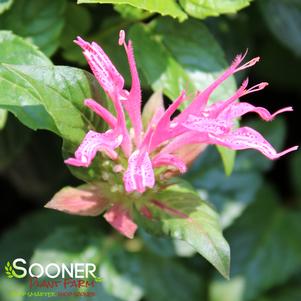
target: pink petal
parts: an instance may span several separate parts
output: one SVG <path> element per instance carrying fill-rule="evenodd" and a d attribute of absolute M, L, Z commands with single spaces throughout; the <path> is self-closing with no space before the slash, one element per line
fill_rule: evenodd
<path fill-rule="evenodd" d="M 193 101 L 177 118 L 179 122 L 183 122 L 187 117 L 190 114 L 198 115 L 204 109 L 208 102 L 209 98 L 215 89 L 223 82 L 231 76 L 238 71 L 251 67 L 259 61 L 258 57 L 253 59 L 242 66 L 238 67 L 244 58 L 246 54 L 244 55 L 238 55 L 233 62 L 229 68 L 222 74 L 208 87 L 203 91 L 198 93 Z"/>
<path fill-rule="evenodd" d="M 248 79 L 246 79 L 242 84 L 240 88 L 235 92 L 235 94 L 228 99 L 224 101 L 217 102 L 208 107 L 202 115 L 205 117 L 216 118 L 233 103 L 237 100 L 242 96 L 245 95 L 246 90 L 248 83 Z"/>
<path fill-rule="evenodd" d="M 100 187 L 92 186 L 94 185 L 83 185 L 76 188 L 70 187 L 66 187 L 61 190 L 55 194 L 53 198 L 44 206 L 47 208 L 53 209 L 65 212 L 71 214 L 89 216 L 96 216 L 101 214 L 103 210 L 107 207 L 108 203 L 106 199 L 101 195 Z"/>
<path fill-rule="evenodd" d="M 142 124 L 141 115 L 141 90 L 139 77 L 136 65 L 133 51 L 132 42 L 130 41 L 128 42 L 128 46 L 125 42 L 125 34 L 122 29 L 120 32 L 119 45 L 123 44 L 127 55 L 132 81 L 131 89 L 127 98 L 123 102 L 124 106 L 128 113 L 133 127 L 135 132 L 135 140 L 136 146 L 139 146 L 141 141 Z"/>
<path fill-rule="evenodd" d="M 171 118 L 181 104 L 185 101 L 186 95 L 185 91 L 182 91 L 180 95 L 167 109 L 158 122 L 155 128 L 151 141 L 150 147 L 150 151 L 152 151 L 159 145 L 163 142 L 172 138 L 178 135 L 181 130 L 181 128 L 177 128 L 177 121 L 171 123 Z"/>
<path fill-rule="evenodd" d="M 94 131 L 89 131 L 86 135 L 81 144 L 78 148 L 75 153 L 75 157 L 65 160 L 65 163 L 70 165 L 77 166 L 88 167 L 96 155 L 98 151 L 102 151 L 106 153 L 111 159 L 116 159 L 118 154 L 113 150 L 118 147 L 122 141 L 122 136 L 114 134 L 112 130 L 110 130 L 105 133 L 98 133 Z"/>
<path fill-rule="evenodd" d="M 125 236 L 129 238 L 133 238 L 135 233 L 137 229 L 137 226 L 131 218 L 128 210 L 124 208 L 119 204 L 115 204 L 104 214 L 104 218 L 118 231 Z"/>
<path fill-rule="evenodd" d="M 86 99 L 84 102 L 84 104 L 101 117 L 111 128 L 115 128 L 117 123 L 117 119 L 105 108 L 101 105 L 92 99 Z"/>
<path fill-rule="evenodd" d="M 241 102 L 239 103 L 235 103 L 233 104 L 221 114 L 220 118 L 225 118 L 229 120 L 231 120 L 242 116 L 245 114 L 252 112 L 257 113 L 260 117 L 266 121 L 270 121 L 274 119 L 275 116 L 279 114 L 284 112 L 293 111 L 292 107 L 287 107 L 280 110 L 279 110 L 273 114 L 270 113 L 267 109 L 260 107 L 256 107 L 251 104 L 245 102 Z"/>
<path fill-rule="evenodd" d="M 117 115 L 117 120 L 116 129 L 123 137 L 122 144 L 122 148 L 126 156 L 129 156 L 131 152 L 131 143 L 130 139 L 126 125 L 124 113 L 120 101 L 125 96 L 126 92 L 123 88 L 124 86 L 124 80 L 102 48 L 95 42 L 89 43 L 78 37 L 75 43 L 79 45 L 84 51 L 84 54 L 92 71 L 97 79 L 104 90 L 110 97 L 114 104 Z M 114 122 L 112 117 L 107 114 L 105 116 L 112 126 Z M 98 108 L 102 113 L 103 111 L 99 106 Z"/>
<path fill-rule="evenodd" d="M 208 118 L 198 117 L 193 115 L 189 115 L 187 120 L 183 123 L 183 126 L 191 130 L 196 131 L 202 133 L 211 133 L 215 135 L 222 135 L 230 131 L 231 129 L 231 122 L 230 124 L 227 120 L 219 119 Z"/>
<path fill-rule="evenodd" d="M 97 43 L 93 42 L 91 44 L 85 41 L 81 38 L 77 36 L 77 40 L 73 41 L 77 44 L 84 50 L 83 52 L 93 73 L 106 93 L 112 98 L 116 98 L 116 92 L 120 93 L 124 86 L 124 80 L 113 64 L 109 58 L 103 50 Z"/>
<path fill-rule="evenodd" d="M 271 159 L 276 159 L 290 152 L 298 149 L 297 145 L 282 152 L 278 153 L 276 151 L 269 143 L 269 142 L 264 139 L 263 136 L 253 129 L 248 127 L 242 127 L 224 136 L 219 136 L 209 135 L 210 139 L 210 143 L 217 144 L 228 147 L 235 150 L 252 149 L 258 150 L 267 157 Z"/>
<path fill-rule="evenodd" d="M 153 167 L 168 166 L 173 166 L 177 168 L 181 173 L 185 173 L 187 169 L 187 168 L 185 164 L 182 160 L 175 156 L 170 154 L 159 154 L 153 158 L 152 161 Z"/>
<path fill-rule="evenodd" d="M 152 165 L 151 161 L 147 152 L 141 152 L 137 149 L 130 157 L 128 161 L 128 168 L 124 175 L 123 179 L 126 191 L 129 192 L 137 191 L 143 193 L 146 187 L 152 188 L 155 184 L 155 179 Z"/>

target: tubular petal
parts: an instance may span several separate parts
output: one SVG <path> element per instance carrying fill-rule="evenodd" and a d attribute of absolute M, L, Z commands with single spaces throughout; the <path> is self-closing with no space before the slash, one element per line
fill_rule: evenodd
<path fill-rule="evenodd" d="M 84 104 L 101 117 L 111 128 L 115 128 L 117 123 L 117 119 L 105 108 L 101 105 L 92 99 L 86 99 L 84 102 Z"/>
<path fill-rule="evenodd" d="M 159 154 L 152 159 L 153 167 L 168 166 L 173 166 L 177 168 L 181 173 L 185 173 L 187 170 L 187 168 L 185 164 L 182 160 L 175 156 L 170 154 Z"/>
<path fill-rule="evenodd" d="M 151 161 L 147 152 L 141 152 L 137 149 L 130 157 L 128 161 L 128 168 L 124 175 L 123 179 L 126 191 L 129 192 L 137 191 L 143 193 L 146 187 L 152 188 L 155 184 L 155 179 L 152 165 Z"/>
<path fill-rule="evenodd" d="M 273 114 L 272 114 L 266 109 L 262 107 L 256 107 L 248 103 L 244 102 L 239 102 L 241 103 L 234 103 L 221 114 L 220 117 L 225 119 L 230 120 L 243 116 L 245 114 L 253 112 L 258 114 L 262 119 L 266 121 L 270 121 L 274 119 L 275 116 L 281 113 L 286 112 L 293 111 L 292 107 L 287 107 L 279 110 Z"/>
<path fill-rule="evenodd" d="M 272 147 L 268 141 L 266 141 L 262 135 L 253 129 L 248 127 L 242 127 L 224 136 L 219 136 L 209 135 L 211 144 L 217 144 L 228 147 L 235 150 L 252 149 L 258 150 L 263 154 L 270 159 L 276 159 L 290 152 L 295 150 L 299 147 L 296 146 L 279 153 Z"/>
<path fill-rule="evenodd" d="M 189 115 L 187 121 L 185 121 L 182 125 L 188 129 L 202 133 L 208 134 L 211 133 L 217 135 L 222 135 L 230 131 L 231 127 L 231 123 L 230 123 L 226 120 L 222 119 L 218 119 L 208 118 L 198 117 L 193 115 Z"/>
<path fill-rule="evenodd" d="M 121 144 L 122 140 L 122 136 L 116 136 L 111 130 L 104 133 L 98 133 L 94 131 L 89 131 L 86 135 L 81 144 L 78 148 L 75 153 L 75 157 L 65 160 L 65 163 L 70 165 L 77 166 L 88 167 L 96 155 L 98 151 L 103 151 L 113 159 L 113 160 L 117 158 L 117 153 L 113 150 Z"/>
<path fill-rule="evenodd" d="M 114 92 L 117 91 L 121 92 L 124 86 L 124 80 L 111 61 L 107 55 L 97 43 L 93 42 L 91 44 L 83 40 L 82 38 L 78 37 L 74 42 L 78 45 L 84 50 L 83 53 L 86 58 L 89 65 L 92 71 L 102 87 L 107 94 L 112 98 L 114 97 Z"/>
<path fill-rule="evenodd" d="M 130 41 L 126 45 L 125 39 L 125 35 L 124 30 L 120 31 L 119 45 L 123 44 L 127 55 L 132 81 L 131 89 L 127 98 L 123 102 L 124 106 L 128 113 L 133 127 L 135 132 L 135 140 L 136 146 L 139 146 L 141 141 L 142 124 L 141 113 L 141 90 L 139 77 L 136 65 L 133 51 L 132 42 Z"/>

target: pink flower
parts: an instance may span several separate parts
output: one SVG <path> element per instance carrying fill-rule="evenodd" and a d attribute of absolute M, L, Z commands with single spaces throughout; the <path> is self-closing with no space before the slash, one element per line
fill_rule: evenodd
<path fill-rule="evenodd" d="M 254 106 L 245 102 L 237 102 L 240 97 L 263 89 L 268 83 L 261 83 L 247 89 L 248 81 L 246 80 L 233 96 L 226 100 L 218 102 L 212 105 L 208 105 L 208 101 L 214 90 L 228 78 L 237 72 L 255 65 L 259 61 L 258 57 L 244 64 L 242 62 L 245 56 L 238 55 L 229 68 L 205 90 L 197 93 L 195 97 L 185 110 L 176 117 L 172 117 L 181 104 L 187 100 L 185 91 L 165 110 L 163 104 L 156 106 L 148 125 L 143 126 L 141 112 L 141 89 L 131 41 L 125 43 L 125 32 L 120 30 L 119 45 L 123 45 L 129 62 L 132 83 L 129 91 L 124 86 L 124 80 L 109 58 L 99 45 L 94 42 L 89 43 L 78 37 L 75 43 L 81 47 L 93 73 L 101 86 L 113 103 L 115 110 L 114 114 L 92 99 L 85 100 L 85 104 L 105 121 L 109 128 L 105 133 L 100 133 L 89 131 L 76 151 L 74 157 L 67 159 L 64 163 L 75 166 L 88 167 L 99 151 L 110 158 L 114 167 L 122 176 L 124 189 L 127 193 L 136 192 L 143 193 L 146 189 L 154 187 L 164 173 L 175 169 L 182 173 L 187 170 L 186 162 L 193 159 L 183 156 L 183 147 L 189 147 L 193 145 L 215 144 L 224 146 L 234 150 L 251 149 L 257 150 L 270 159 L 276 159 L 289 152 L 296 150 L 296 146 L 279 153 L 254 129 L 248 127 L 234 128 L 236 119 L 249 112 L 257 113 L 263 120 L 270 121 L 281 112 L 292 111 L 291 107 L 284 108 L 271 115 L 265 108 Z M 136 225 L 132 221 L 128 210 L 119 205 L 114 204 L 104 216 L 117 230 L 131 238 L 136 229 Z M 126 115 L 129 116 L 131 127 L 127 128 Z M 194 156 L 199 152 L 195 151 Z"/>

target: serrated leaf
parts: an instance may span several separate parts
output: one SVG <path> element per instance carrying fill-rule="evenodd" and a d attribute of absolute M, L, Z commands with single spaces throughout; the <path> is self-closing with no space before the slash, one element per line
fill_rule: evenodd
<path fill-rule="evenodd" d="M 24 39 L 14 34 L 10 31 L 0 30 L 0 63 L 14 64 L 35 65 L 45 66 L 52 65 L 52 63 L 45 54 L 42 53 L 35 45 Z"/>
<path fill-rule="evenodd" d="M 301 56 L 301 4 L 299 0 L 263 0 L 258 2 L 259 7 L 262 14 L 266 23 L 271 31 L 277 39 L 299 57 Z"/>
<path fill-rule="evenodd" d="M 83 100 L 87 98 L 96 96 L 99 100 L 97 93 L 97 84 L 90 74 L 82 70 L 69 67 L 47 67 L 41 66 L 37 67 L 2 64 L 0 67 L 0 90 L 5 92 L 0 95 L 0 106 L 9 110 L 17 116 L 19 120 L 32 129 L 46 129 L 52 131 L 68 141 L 78 146 L 88 128 L 93 128 L 92 121 L 93 114 L 84 107 Z"/>
<path fill-rule="evenodd" d="M 65 0 L 15 0 L 11 8 L 2 15 L 0 21 L 0 28 L 12 30 L 16 34 L 29 39 L 40 48 L 43 52 L 49 56 L 55 52 L 59 45 L 59 38 L 64 25 L 64 18 Z"/>
<path fill-rule="evenodd" d="M 206 258 L 224 277 L 228 278 L 229 274 L 230 256 L 230 248 L 223 236 L 219 221 L 219 216 L 207 202 L 203 201 L 195 190 L 183 180 L 178 180 L 176 184 L 172 184 L 154 195 L 150 196 L 148 208 L 153 216 L 152 221 L 142 217 L 137 217 L 142 226 L 149 232 L 155 234 L 164 234 L 176 239 L 183 240 L 193 247 L 196 251 Z"/>
<path fill-rule="evenodd" d="M 1 0 L 0 3 L 0 14 L 2 14 L 2 13 L 10 8 L 14 1 L 15 0 Z"/>
<path fill-rule="evenodd" d="M 184 10 L 190 15 L 197 18 L 203 19 L 210 16 L 218 16 L 221 14 L 234 13 L 245 7 L 249 5 L 252 0 L 180 0 L 180 3 Z"/>
<path fill-rule="evenodd" d="M 52 65 L 51 61 L 35 46 L 22 38 L 15 35 L 9 31 L 4 31 L 0 30 L 0 63 L 16 64 L 37 65 Z M 5 127 L 6 122 L 7 118 L 7 111 L 0 108 L 0 130 Z"/>
<path fill-rule="evenodd" d="M 231 280 L 226 282 L 221 279 L 217 279 L 210 284 L 210 301 L 225 300 L 224 296 L 229 296 L 228 290 L 232 291 L 231 300 L 239 301 L 252 300 L 260 295 L 265 291 L 275 286 L 283 283 L 300 270 L 301 266 L 301 247 L 298 241 L 301 235 L 300 216 L 300 212 L 296 211 L 291 211 L 280 207 L 278 197 L 271 188 L 265 187 L 258 196 L 256 202 L 252 204 L 236 222 L 227 230 L 225 234 L 228 239 L 232 249 L 231 276 Z"/>
<path fill-rule="evenodd" d="M 174 18 L 178 18 L 181 21 L 186 20 L 187 16 L 181 9 L 179 5 L 173 0 L 164 0 L 164 2 L 157 0 L 139 1 L 141 0 L 78 0 L 77 2 L 78 4 L 87 3 L 113 4 L 126 4 L 131 5 L 140 9 L 143 9 L 149 11 L 153 13 L 158 13 L 164 16 L 166 15 L 170 16 Z"/>

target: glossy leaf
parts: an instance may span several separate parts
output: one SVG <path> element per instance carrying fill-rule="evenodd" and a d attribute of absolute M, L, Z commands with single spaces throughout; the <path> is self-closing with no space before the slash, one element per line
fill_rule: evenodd
<path fill-rule="evenodd" d="M 222 234 L 218 215 L 208 203 L 202 200 L 196 191 L 192 187 L 182 180 L 178 180 L 178 182 L 169 186 L 150 197 L 148 208 L 152 215 L 152 219 L 140 218 L 140 222 L 149 233 L 162 235 L 164 234 L 176 239 L 184 240 L 211 263 L 224 277 L 228 277 L 229 273 L 230 255 L 230 250 L 228 245 Z"/>
<path fill-rule="evenodd" d="M 34 45 L 28 41 L 16 35 L 9 31 L 0 30 L 0 62 L 9 64 L 32 65 L 36 65 L 43 66 L 52 65 L 52 63 L 45 54 L 44 54 Z"/>
<path fill-rule="evenodd" d="M 180 240 L 172 239 L 164 237 L 157 237 L 149 234 L 145 231 L 142 229 L 139 230 L 139 235 L 142 239 L 146 247 L 152 252 L 162 257 L 177 257 L 175 256 L 184 257 L 190 257 L 194 255 L 195 255 L 196 251 L 189 245 L 184 241 Z"/>
<path fill-rule="evenodd" d="M 0 68 L 0 77 L 3 79 L 0 83 L 1 91 L 5 91 L 0 97 L 0 105 L 14 113 L 24 124 L 33 129 L 46 129 L 54 132 L 62 137 L 66 140 L 75 144 L 80 143 L 87 129 L 93 127 L 92 122 L 92 113 L 84 107 L 83 100 L 90 97 L 98 99 L 97 90 L 97 85 L 92 77 L 89 73 L 75 68 L 65 67 L 37 67 L 2 64 Z"/>
<path fill-rule="evenodd" d="M 173 0 L 166 0 L 163 2 L 159 0 L 150 0 L 146 1 L 134 0 L 78 0 L 79 5 L 80 4 L 85 3 L 89 3 L 112 4 L 126 4 L 131 5 L 138 8 L 146 10 L 153 13 L 158 13 L 164 16 L 166 15 L 170 16 L 174 18 L 178 18 L 181 21 L 186 20 L 187 16 L 182 10 L 178 4 Z"/>
<path fill-rule="evenodd" d="M 0 63 L 16 64 L 37 65 L 52 65 L 51 61 L 35 46 L 22 38 L 15 35 L 11 32 L 7 31 L 0 31 Z M 6 121 L 7 111 L 2 109 L 0 111 L 0 129 L 4 128 Z"/>
<path fill-rule="evenodd" d="M 194 17 L 198 18 L 203 19 L 210 16 L 218 16 L 221 14 L 234 13 L 245 7 L 249 5 L 252 0 L 204 0 L 206 1 L 198 0 L 180 0 L 181 5 L 188 14 Z"/>
<path fill-rule="evenodd" d="M 10 10 L 6 11 L 1 17 L 0 22 L 0 28 L 11 30 L 16 34 L 29 39 L 40 48 L 43 52 L 49 56 L 55 52 L 59 45 L 59 40 L 64 24 L 64 20 L 65 0 L 15 0 Z"/>

